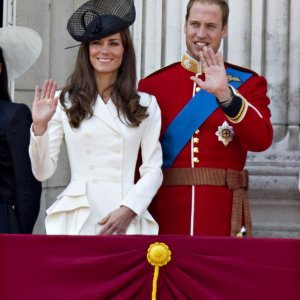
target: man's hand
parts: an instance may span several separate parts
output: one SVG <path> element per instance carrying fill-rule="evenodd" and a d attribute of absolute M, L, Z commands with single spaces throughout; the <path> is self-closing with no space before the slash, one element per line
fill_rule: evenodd
<path fill-rule="evenodd" d="M 214 53 L 213 49 L 211 48 L 204 47 L 200 54 L 200 60 L 202 64 L 205 75 L 205 81 L 192 75 L 191 79 L 202 89 L 210 93 L 215 95 L 218 99 L 221 102 L 225 101 L 229 99 L 231 95 L 231 91 L 228 85 L 228 81 L 221 52 Z"/>

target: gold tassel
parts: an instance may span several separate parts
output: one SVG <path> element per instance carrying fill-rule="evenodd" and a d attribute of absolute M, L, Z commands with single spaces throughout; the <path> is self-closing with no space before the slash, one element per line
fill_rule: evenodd
<path fill-rule="evenodd" d="M 147 252 L 147 259 L 150 265 L 154 266 L 154 272 L 152 288 L 152 300 L 156 300 L 157 290 L 157 284 L 159 273 L 159 267 L 163 266 L 168 264 L 168 263 L 171 259 L 171 252 L 166 244 L 157 242 L 150 245 Z"/>

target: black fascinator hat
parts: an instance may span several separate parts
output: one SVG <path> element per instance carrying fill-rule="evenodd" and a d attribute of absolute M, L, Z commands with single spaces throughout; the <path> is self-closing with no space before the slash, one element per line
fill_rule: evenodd
<path fill-rule="evenodd" d="M 132 25 L 135 20 L 136 15 L 133 0 L 90 0 L 77 9 L 70 18 L 67 25 L 67 29 L 70 34 L 75 40 L 83 43 L 99 39 L 116 33 L 122 31 L 131 25 Z"/>

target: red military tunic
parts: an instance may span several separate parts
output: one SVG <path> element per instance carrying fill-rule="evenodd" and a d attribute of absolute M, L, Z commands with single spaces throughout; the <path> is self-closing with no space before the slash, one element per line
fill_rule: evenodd
<path fill-rule="evenodd" d="M 270 122 L 270 111 L 268 107 L 270 101 L 267 95 L 267 83 L 265 79 L 251 71 L 233 65 L 225 64 L 226 68 L 230 67 L 253 73 L 253 76 L 239 87 L 238 92 L 233 89 L 234 94 L 241 95 L 243 106 L 235 117 L 226 115 L 221 107 L 217 108 L 199 128 L 177 156 L 172 166 L 174 168 L 210 168 L 233 169 L 241 172 L 244 168 L 248 151 L 263 151 L 271 145 L 273 134 L 272 126 Z M 162 186 L 152 202 L 150 210 L 160 227 L 159 234 L 175 234 L 213 236 L 230 236 L 232 201 L 232 191 L 224 186 L 179 186 Z M 191 98 L 198 91 L 190 77 L 199 71 L 198 63 L 186 54 L 183 58 L 181 63 L 179 62 L 164 68 L 152 74 L 139 82 L 139 90 L 156 96 L 162 113 L 162 125 L 161 138 L 173 120 Z M 223 125 L 225 121 L 232 127 L 234 133 L 232 141 L 228 140 L 226 145 L 220 140 L 217 134 L 219 127 Z M 232 77 L 229 81 L 239 80 Z"/>

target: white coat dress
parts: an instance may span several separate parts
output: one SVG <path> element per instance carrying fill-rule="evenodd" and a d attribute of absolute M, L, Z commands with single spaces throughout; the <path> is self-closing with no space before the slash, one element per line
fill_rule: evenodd
<path fill-rule="evenodd" d="M 47 209 L 45 224 L 47 234 L 95 235 L 100 233 L 102 226 L 97 223 L 108 214 L 122 205 L 126 206 L 133 210 L 137 215 L 127 228 L 126 234 L 158 234 L 158 225 L 146 209 L 162 183 L 162 152 L 159 137 L 161 126 L 161 114 L 155 97 L 145 93 L 140 93 L 140 104 L 146 106 L 149 116 L 137 127 L 131 127 L 127 126 L 122 116 L 118 117 L 117 109 L 110 99 L 106 105 L 98 95 L 94 109 L 94 115 L 89 119 L 83 121 L 78 129 L 72 129 L 65 113 L 59 104 L 43 136 L 34 136 L 32 129 L 29 150 L 32 165 L 33 173 L 38 180 L 43 181 L 51 177 L 55 171 L 62 142 L 65 140 L 71 169 L 71 181 L 64 191 L 58 196 L 56 201 Z M 134 184 L 135 169 L 139 150 L 141 148 L 142 164 L 139 169 L 140 179 Z"/>

